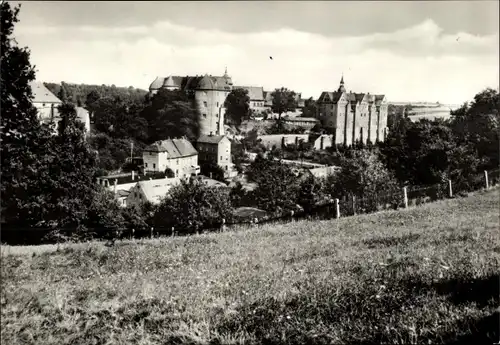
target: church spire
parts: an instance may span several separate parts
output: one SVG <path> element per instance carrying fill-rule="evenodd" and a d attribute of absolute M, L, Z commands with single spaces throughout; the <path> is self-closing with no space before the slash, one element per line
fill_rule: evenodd
<path fill-rule="evenodd" d="M 226 65 L 225 70 L 224 77 L 228 77 L 227 67 Z"/>
<path fill-rule="evenodd" d="M 344 82 L 343 73 L 342 74 L 342 75 L 339 88 L 338 87 L 338 92 L 345 92 Z"/>

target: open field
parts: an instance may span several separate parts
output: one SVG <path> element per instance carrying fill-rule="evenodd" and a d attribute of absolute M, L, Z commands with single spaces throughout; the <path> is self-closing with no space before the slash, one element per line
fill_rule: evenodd
<path fill-rule="evenodd" d="M 304 221 L 280 225 L 266 225 L 250 230 L 176 238 L 123 242 L 109 248 L 99 243 L 72 245 L 25 248 L 2 247 L 2 273 L 1 316 L 2 344 L 329 344 L 414 343 L 491 344 L 499 339 L 499 274 L 500 270 L 499 193 L 496 189 L 465 198 L 443 201 L 402 211 L 385 212 L 330 221 Z"/>

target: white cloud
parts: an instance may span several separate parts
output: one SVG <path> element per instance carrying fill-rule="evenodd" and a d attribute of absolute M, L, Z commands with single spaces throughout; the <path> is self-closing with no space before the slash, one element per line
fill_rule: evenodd
<path fill-rule="evenodd" d="M 361 92 L 384 93 L 391 100 L 424 100 L 459 103 L 471 98 L 481 89 L 488 86 L 498 87 L 498 34 L 489 36 L 476 36 L 465 33 L 447 35 L 430 19 L 416 26 L 388 33 L 354 37 L 327 37 L 286 28 L 275 31 L 244 34 L 231 33 L 215 30 L 203 30 L 162 22 L 151 25 L 120 28 L 94 27 L 61 28 L 57 27 L 32 27 L 19 23 L 15 33 L 20 44 L 29 46 L 32 51 L 32 61 L 38 68 L 38 78 L 42 80 L 124 85 L 146 88 L 157 75 L 222 74 L 226 65 L 236 84 L 261 85 L 268 89 L 285 86 L 309 96 L 318 97 L 322 90 L 333 90 L 337 88 L 341 73 L 345 73 L 346 85 L 349 90 Z"/>

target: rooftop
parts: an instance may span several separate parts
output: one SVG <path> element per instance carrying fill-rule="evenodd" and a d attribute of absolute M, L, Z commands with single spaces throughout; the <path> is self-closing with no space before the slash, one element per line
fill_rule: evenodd
<path fill-rule="evenodd" d="M 36 103 L 53 103 L 60 104 L 63 102 L 55 96 L 52 92 L 47 89 L 43 83 L 44 82 L 34 81 L 30 81 L 29 84 L 31 88 L 33 97 L 33 102 Z"/>
<path fill-rule="evenodd" d="M 191 156 L 199 154 L 198 153 L 191 143 L 185 138 L 178 139 L 169 139 L 155 142 L 144 149 L 145 152 L 167 152 L 169 158 L 175 158 L 186 157 Z"/>
<path fill-rule="evenodd" d="M 198 138 L 197 142 L 200 143 L 217 144 L 226 136 L 222 135 L 202 135 Z"/>
<path fill-rule="evenodd" d="M 168 178 L 164 179 L 144 181 L 138 182 L 139 187 L 141 188 L 145 195 L 148 201 L 155 203 L 159 203 L 163 197 L 165 197 L 171 188 L 179 184 L 181 180 L 178 178 Z"/>

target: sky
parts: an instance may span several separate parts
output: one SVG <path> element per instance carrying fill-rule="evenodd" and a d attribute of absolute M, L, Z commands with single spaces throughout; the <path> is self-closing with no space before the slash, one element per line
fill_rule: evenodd
<path fill-rule="evenodd" d="M 91 2 L 21 1 L 21 8 L 14 35 L 19 45 L 28 47 L 40 81 L 97 84 L 112 84 L 146 89 L 157 76 L 181 75 L 223 75 L 226 67 L 235 85 L 263 86 L 266 91 L 282 86 L 302 93 L 302 97 L 319 97 L 322 91 L 335 91 L 343 74 L 347 91 L 387 95 L 388 101 L 421 101 L 462 104 L 486 87 L 499 88 L 499 1 L 386 1 L 285 1 L 159 2 L 135 1 Z"/>

